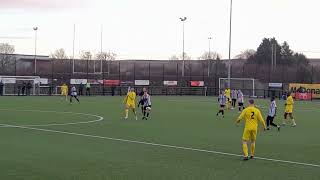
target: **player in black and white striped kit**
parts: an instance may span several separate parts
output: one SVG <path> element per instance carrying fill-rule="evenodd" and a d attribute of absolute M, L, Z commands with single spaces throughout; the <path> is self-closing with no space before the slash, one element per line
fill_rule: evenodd
<path fill-rule="evenodd" d="M 72 103 L 72 99 L 75 98 L 78 102 L 79 104 L 80 102 L 77 96 L 77 90 L 75 86 L 72 86 L 70 96 L 70 103 Z"/>
<path fill-rule="evenodd" d="M 273 122 L 277 112 L 277 106 L 276 104 L 275 97 L 273 97 L 272 96 L 270 105 L 269 109 L 268 116 L 266 120 L 267 124 L 267 130 L 270 130 L 270 126 L 269 128 L 270 125 L 278 128 L 278 131 L 280 131 L 280 126 L 274 123 Z"/>
<path fill-rule="evenodd" d="M 143 116 L 142 120 L 148 120 L 151 110 L 151 96 L 146 92 L 148 91 L 145 91 L 143 96 L 142 97 L 144 111 L 143 112 Z"/>
<path fill-rule="evenodd" d="M 220 116 L 219 115 L 221 112 L 223 119 L 224 117 L 224 112 L 227 101 L 227 99 L 226 95 L 224 91 L 221 91 L 221 93 L 218 98 L 218 103 L 219 101 L 220 108 L 216 115 L 216 116 Z"/>

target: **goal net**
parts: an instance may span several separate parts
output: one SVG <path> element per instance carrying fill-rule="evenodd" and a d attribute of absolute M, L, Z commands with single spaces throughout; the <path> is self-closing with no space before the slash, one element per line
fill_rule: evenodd
<path fill-rule="evenodd" d="M 255 79 L 253 78 L 230 78 L 230 87 L 229 88 L 232 89 L 241 90 L 245 96 L 252 97 L 256 97 L 255 90 Z M 228 88 L 228 81 L 229 79 L 227 78 L 219 78 L 219 91 L 223 90 L 227 88 Z"/>

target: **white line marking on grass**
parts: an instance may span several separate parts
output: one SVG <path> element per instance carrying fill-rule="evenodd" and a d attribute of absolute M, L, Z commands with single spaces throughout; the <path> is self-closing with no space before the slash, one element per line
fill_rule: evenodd
<path fill-rule="evenodd" d="M 0 109 L 0 111 L 9 111 L 26 112 L 32 112 L 49 113 L 66 114 L 70 114 L 79 115 L 95 117 L 97 118 L 96 120 L 88 121 L 77 122 L 65 123 L 59 123 L 43 124 L 39 124 L 23 125 L 21 126 L 28 127 L 41 127 L 58 126 L 74 125 L 81 124 L 86 124 L 98 122 L 102 121 L 105 119 L 101 116 L 92 114 L 83 113 L 67 112 L 51 111 L 33 110 L 27 110 L 9 109 Z M 8 125 L 4 126 L 1 125 L 0 127 L 8 127 Z M 18 124 L 17 126 L 19 126 Z"/>
<path fill-rule="evenodd" d="M 179 146 L 162 144 L 147 142 L 131 140 L 123 139 L 108 137 L 93 135 L 83 134 L 70 132 L 54 130 L 35 128 L 32 127 L 18 126 L 4 124 L 0 124 L 1 125 L 5 127 L 13 128 L 17 128 L 24 129 L 40 131 L 54 133 L 71 135 L 84 137 L 101 139 L 105 139 L 115 141 L 131 143 L 138 144 L 154 146 L 169 148 L 176 149 L 192 151 L 198 152 L 202 152 L 221 155 L 238 157 L 242 157 L 242 155 L 230 153 L 215 151 L 211 150 L 207 150 L 195 148 Z M 320 168 L 320 165 L 316 164 L 307 163 L 291 161 L 275 159 L 266 158 L 262 157 L 255 157 L 255 159 L 267 161 L 283 163 L 297 165 L 305 166 L 314 167 Z"/>

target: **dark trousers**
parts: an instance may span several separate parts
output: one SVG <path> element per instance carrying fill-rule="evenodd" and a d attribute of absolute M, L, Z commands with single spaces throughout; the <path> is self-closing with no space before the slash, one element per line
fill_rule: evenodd
<path fill-rule="evenodd" d="M 278 126 L 274 123 L 273 124 L 274 118 L 275 117 L 268 116 L 266 122 L 267 120 L 267 127 L 271 126 L 269 125 L 276 127 Z"/>
<path fill-rule="evenodd" d="M 232 107 L 235 108 L 236 104 L 236 99 L 232 99 Z"/>
<path fill-rule="evenodd" d="M 79 88 L 79 96 L 82 96 L 83 94 L 83 89 L 81 88 Z"/>
<path fill-rule="evenodd" d="M 90 88 L 86 88 L 86 94 L 87 96 L 91 96 Z"/>

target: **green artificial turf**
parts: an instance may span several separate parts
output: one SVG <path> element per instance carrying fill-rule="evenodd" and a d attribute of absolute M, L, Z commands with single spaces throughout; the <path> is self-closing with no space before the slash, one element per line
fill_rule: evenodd
<path fill-rule="evenodd" d="M 244 162 L 238 156 L 217 154 L 212 151 L 242 155 L 241 142 L 243 125 L 237 127 L 234 122 L 238 115 L 237 110 L 226 111 L 226 118 L 215 118 L 218 106 L 216 97 L 154 97 L 152 99 L 152 108 L 151 119 L 147 121 L 140 119 L 136 122 L 131 113 L 128 121 L 123 119 L 124 115 L 122 101 L 124 97 L 80 97 L 81 104 L 75 103 L 71 105 L 57 97 L 0 97 L 0 124 L 15 125 L 0 128 L 0 180 L 7 180 L 120 180 L 124 179 L 135 180 L 192 180 L 225 180 L 303 180 L 320 180 L 320 166 L 317 167 L 256 159 Z M 260 131 L 257 138 L 256 155 L 258 157 L 320 165 L 320 117 L 320 105 L 316 102 L 295 102 L 295 117 L 298 127 L 292 128 L 287 126 L 282 128 L 280 133 L 275 129 L 266 132 Z M 101 116 L 105 119 L 96 123 L 53 126 L 42 126 L 30 127 L 29 125 L 61 124 L 93 121 L 99 118 L 85 114 L 90 114 Z M 282 122 L 282 116 L 285 102 L 277 100 L 279 109 L 276 123 Z M 269 100 L 257 100 L 265 118 Z M 84 113 L 84 114 L 60 113 L 62 112 Z M 175 147 L 161 146 L 156 144 L 173 146 Z"/>

